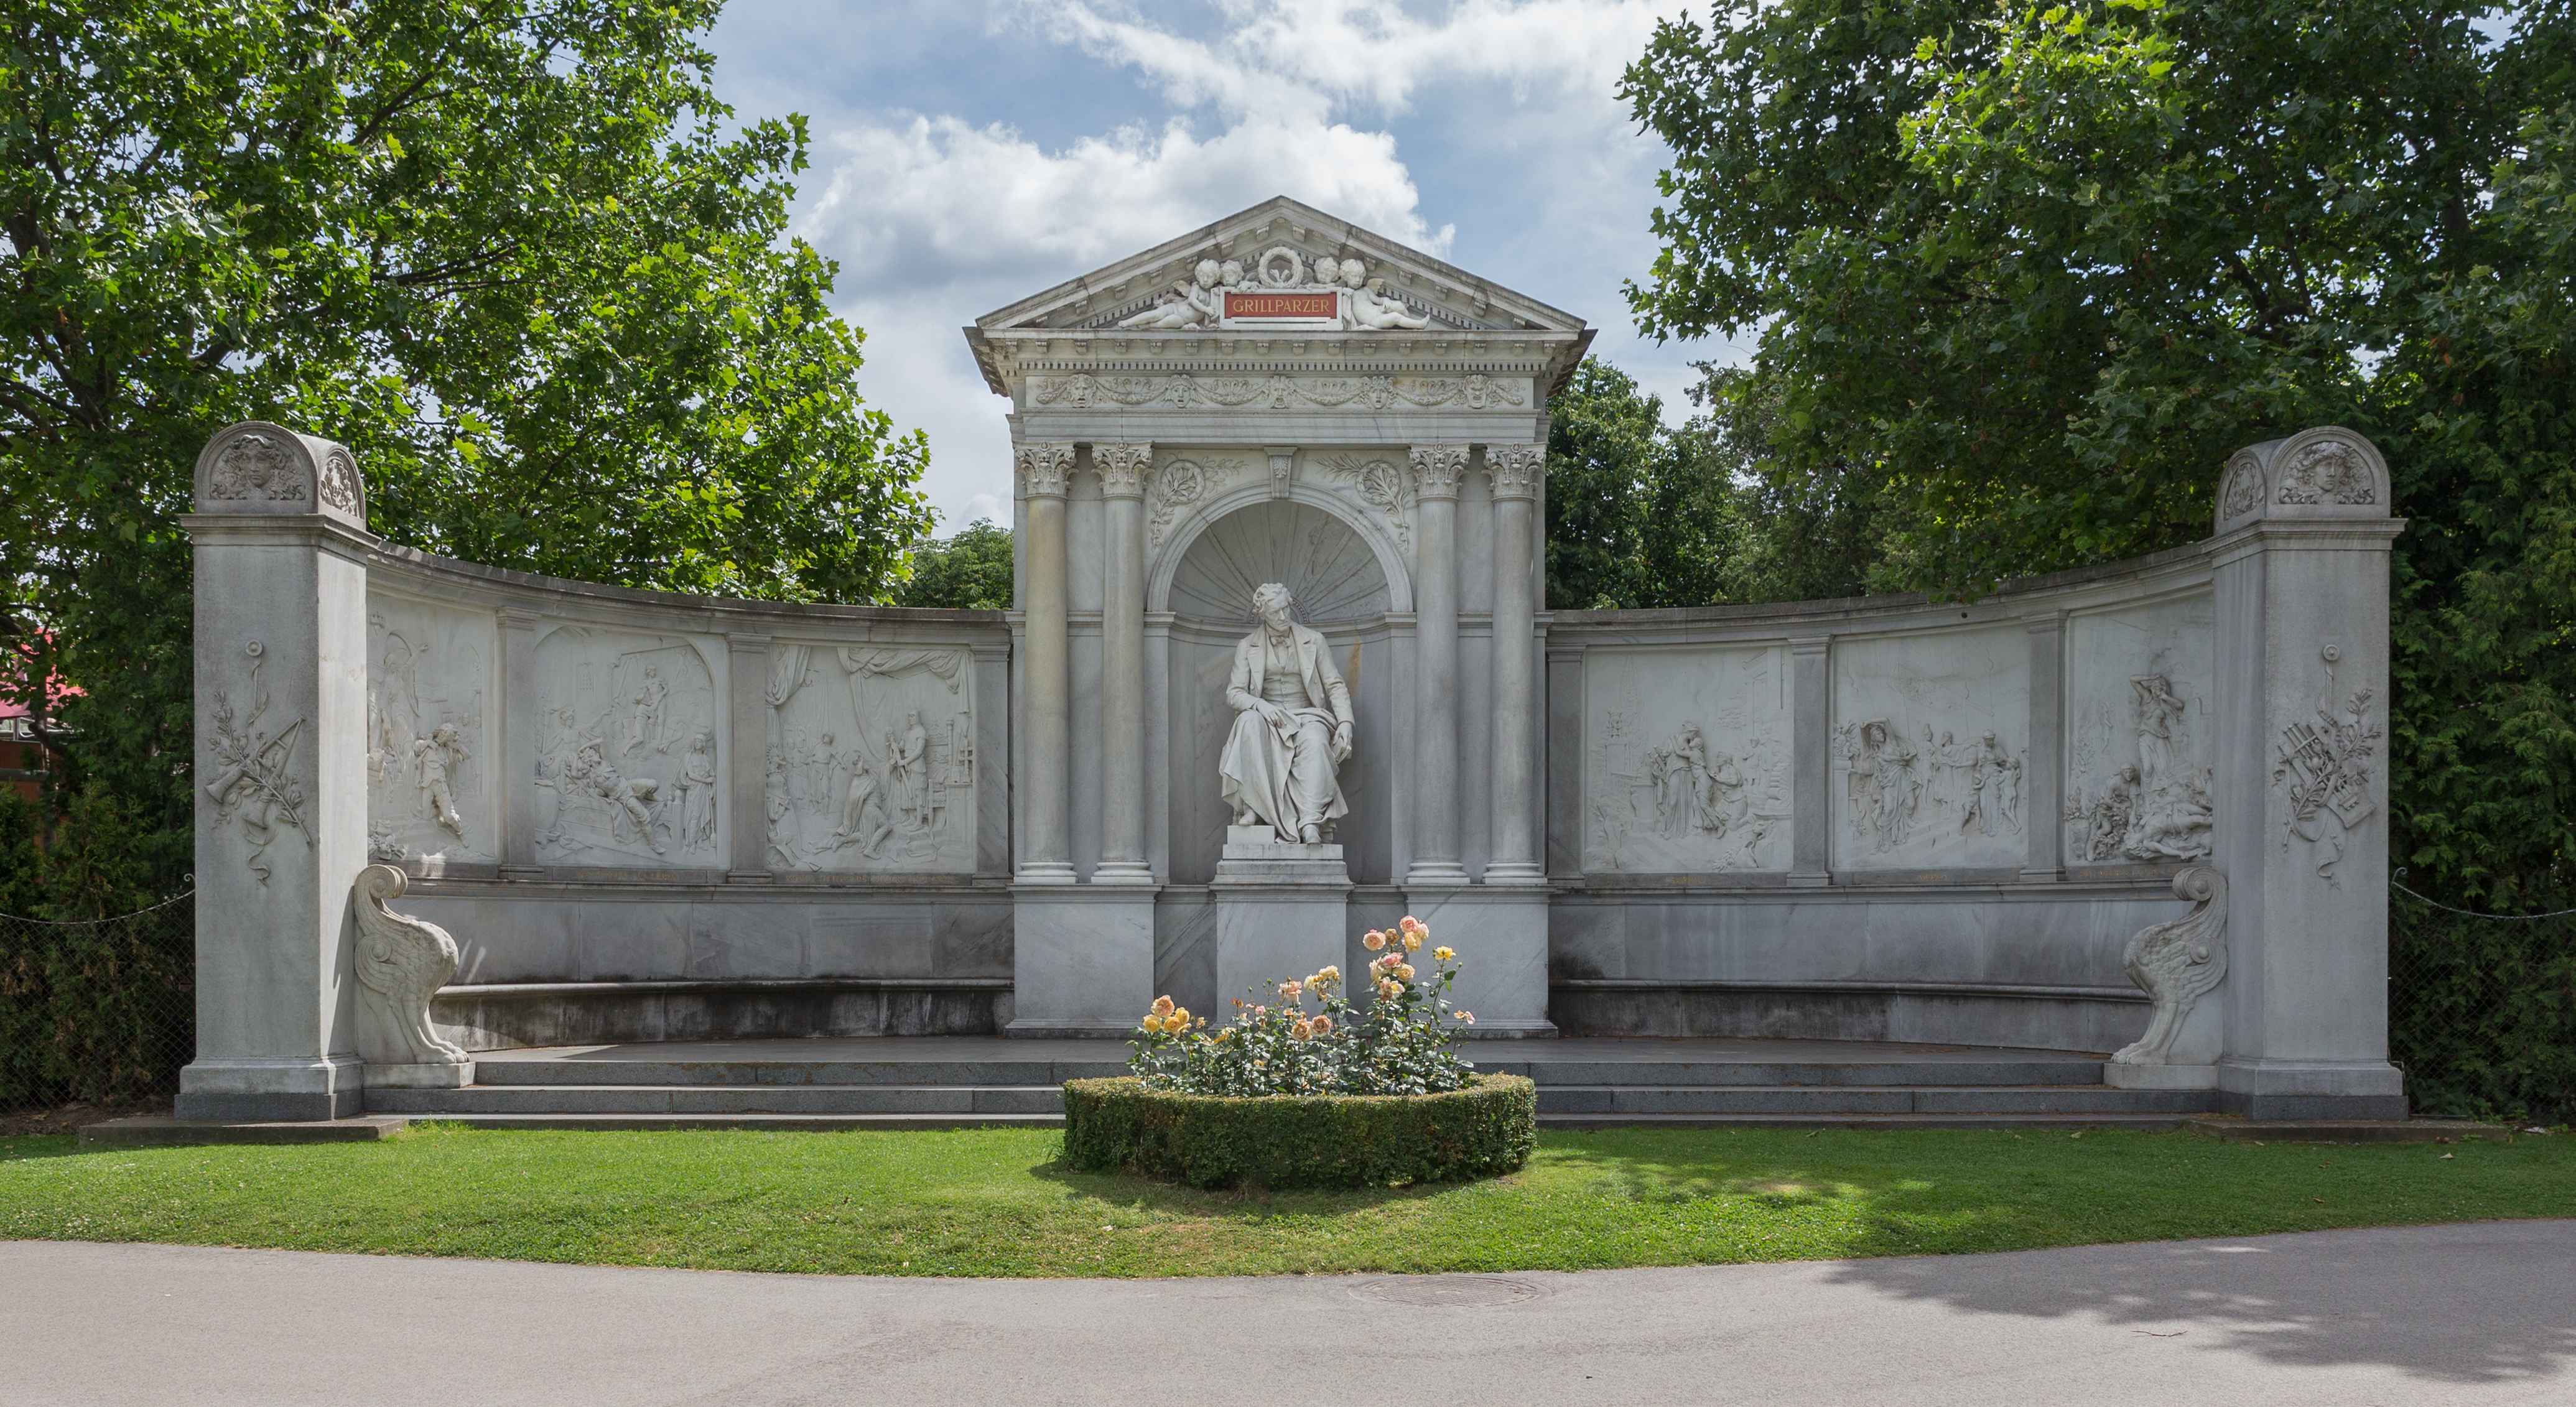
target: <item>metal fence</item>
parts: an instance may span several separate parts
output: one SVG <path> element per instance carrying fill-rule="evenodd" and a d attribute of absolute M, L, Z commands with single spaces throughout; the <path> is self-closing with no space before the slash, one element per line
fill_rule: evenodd
<path fill-rule="evenodd" d="M 2553 1125 L 2576 1119 L 2576 909 L 2526 916 L 2485 915 L 2444 905 L 2392 881 L 2389 944 L 2389 1034 L 2391 1057 L 2404 1068 L 2409 1101 L 2420 1116 L 2502 1118 Z"/>
<path fill-rule="evenodd" d="M 178 1070 L 193 1057 L 195 1042 L 193 892 L 136 913 L 86 922 L 55 922 L 0 915 L 0 1114 L 69 1104 L 126 1105 L 175 1093 Z"/>

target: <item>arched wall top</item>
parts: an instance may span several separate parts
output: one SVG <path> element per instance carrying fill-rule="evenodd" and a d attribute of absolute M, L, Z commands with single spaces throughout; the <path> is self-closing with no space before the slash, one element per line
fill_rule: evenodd
<path fill-rule="evenodd" d="M 1291 483 L 1280 496 L 1266 480 L 1238 487 L 1193 507 L 1197 510 L 1167 538 L 1148 568 L 1146 610 L 1157 612 L 1170 611 L 1174 579 L 1190 548 L 1216 524 L 1239 510 L 1280 498 L 1320 510 L 1352 530 L 1372 554 L 1385 578 L 1391 613 L 1409 613 L 1415 609 L 1409 566 L 1390 534 L 1365 511 L 1336 494 L 1309 484 Z"/>

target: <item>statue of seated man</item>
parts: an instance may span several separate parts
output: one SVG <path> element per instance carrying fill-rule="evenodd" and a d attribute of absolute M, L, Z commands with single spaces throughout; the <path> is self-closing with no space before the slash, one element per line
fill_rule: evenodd
<path fill-rule="evenodd" d="M 1238 644 L 1225 698 L 1238 713 L 1220 759 L 1221 791 L 1237 825 L 1270 824 L 1283 839 L 1315 844 L 1329 839 L 1335 819 L 1348 812 L 1336 770 L 1352 751 L 1353 714 L 1348 692 L 1320 632 L 1291 622 L 1292 595 L 1283 584 L 1259 586 L 1252 601 L 1262 625 Z"/>

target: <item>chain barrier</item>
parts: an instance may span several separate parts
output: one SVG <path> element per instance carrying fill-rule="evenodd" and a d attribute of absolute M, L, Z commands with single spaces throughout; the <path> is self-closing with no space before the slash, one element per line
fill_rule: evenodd
<path fill-rule="evenodd" d="M 2392 880 L 2388 956 L 2389 1045 L 2392 1059 L 2404 1068 L 2409 1101 L 2418 1116 L 2500 1118 L 2554 1125 L 2576 1120 L 2576 909 L 2529 915 L 2482 914 L 2445 905 Z"/>
<path fill-rule="evenodd" d="M 106 919 L 64 922 L 0 915 L 0 1114 L 80 1103 L 99 1105 L 131 1103 L 174 1094 L 179 1070 L 193 1057 L 195 1044 L 194 907 L 192 891 L 145 910 Z"/>

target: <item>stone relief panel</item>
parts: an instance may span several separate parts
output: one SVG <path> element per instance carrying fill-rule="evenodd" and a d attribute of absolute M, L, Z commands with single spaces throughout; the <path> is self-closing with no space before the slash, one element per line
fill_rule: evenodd
<path fill-rule="evenodd" d="M 2277 741 L 2272 784 L 2288 806 L 2280 843 L 2284 852 L 2301 851 L 2330 888 L 2341 886 L 2336 870 L 2348 845 L 2347 832 L 2360 827 L 2374 811 L 2372 768 L 2377 765 L 2383 730 L 2374 717 L 2372 690 L 2364 688 L 2339 697 L 2335 671 L 2344 660 L 2342 646 L 2330 644 L 2318 649 L 2324 679 L 2309 716 L 2285 725 Z"/>
<path fill-rule="evenodd" d="M 1358 621 L 1389 611 L 1392 594 L 1377 555 L 1349 524 L 1321 508 L 1287 499 L 1271 499 L 1236 508 L 1192 538 L 1170 581 L 1167 608 L 1184 616 L 1231 625 L 1253 620 L 1253 591 L 1268 581 L 1285 584 L 1295 597 L 1295 620 L 1307 623 Z"/>
<path fill-rule="evenodd" d="M 1589 871 L 1691 872 L 1789 868 L 1791 732 L 1788 657 L 1785 645 L 1589 651 L 1585 657 L 1584 868 Z"/>
<path fill-rule="evenodd" d="M 1159 549 L 1176 523 L 1186 517 L 1193 505 L 1218 497 L 1251 475 L 1250 461 L 1239 455 L 1188 452 L 1166 456 L 1148 478 L 1147 550 Z"/>
<path fill-rule="evenodd" d="M 685 637 L 567 625 L 547 633 L 535 649 L 538 705 L 535 853 L 541 864 L 713 868 L 724 863 L 721 736 L 715 681 L 700 647 Z"/>
<path fill-rule="evenodd" d="M 1831 748 L 1834 864 L 1837 869 L 2018 867 L 2025 858 L 2029 647 L 2026 629 L 2014 626 L 1835 641 L 1833 652 L 1834 733 Z"/>
<path fill-rule="evenodd" d="M 768 865 L 775 870 L 818 872 L 964 872 L 975 867 L 975 738 L 972 652 L 961 646 L 850 646 L 772 641 L 765 694 L 770 714 L 763 783 Z"/>
<path fill-rule="evenodd" d="M 368 599 L 367 750 L 370 860 L 390 864 L 425 861 L 492 862 L 498 860 L 498 811 L 502 788 L 488 724 L 498 694 L 496 625 L 489 612 L 465 611 L 380 593 Z"/>
<path fill-rule="evenodd" d="M 2210 596 L 2195 597 L 2076 616 L 2068 624 L 2066 854 L 2071 864 L 2183 863 L 2212 853 L 2212 786 L 2217 730 L 2210 708 L 2214 679 L 2214 607 Z"/>
<path fill-rule="evenodd" d="M 1413 547 L 1410 532 L 1416 497 L 1412 482 L 1398 456 L 1349 453 L 1319 455 L 1315 461 L 1324 481 L 1344 495 L 1367 507 L 1386 522 L 1401 549 L 1410 555 Z"/>
<path fill-rule="evenodd" d="M 311 849 L 315 843 L 304 813 L 307 800 L 297 753 L 310 750 L 308 719 L 276 716 L 269 691 L 260 678 L 267 650 L 261 641 L 252 638 L 241 645 L 239 691 L 216 685 L 206 717 L 210 729 L 201 754 L 211 760 L 212 778 L 204 788 L 216 809 L 217 827 L 238 834 L 246 867 L 264 888 L 274 870 L 267 852 L 291 830 Z"/>
<path fill-rule="evenodd" d="M 1189 270 L 1191 276 L 1149 296 L 1144 305 L 1128 304 L 1081 324 L 1171 331 L 1247 327 L 1268 327 L 1359 332 L 1424 329 L 1440 311 L 1397 290 L 1358 257 L 1311 256 L 1288 245 L 1274 245 L 1253 259 L 1231 258 L 1213 249 Z"/>

